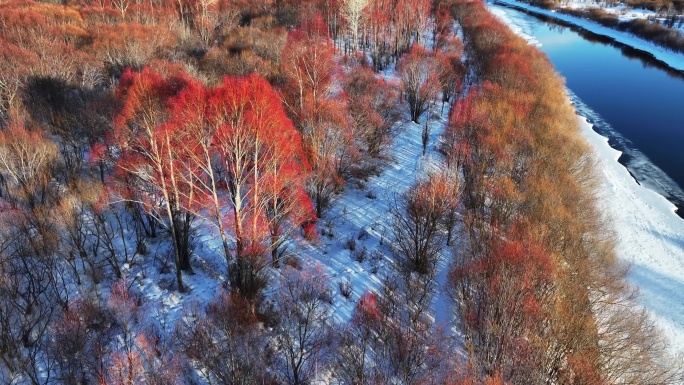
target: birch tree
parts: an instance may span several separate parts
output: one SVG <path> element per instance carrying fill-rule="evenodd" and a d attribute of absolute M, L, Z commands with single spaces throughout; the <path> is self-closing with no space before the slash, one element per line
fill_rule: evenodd
<path fill-rule="evenodd" d="M 340 10 L 344 19 L 346 20 L 349 34 L 352 40 L 352 47 L 354 50 L 358 50 L 359 40 L 359 31 L 361 28 L 364 21 L 364 11 L 370 0 L 343 0 Z"/>

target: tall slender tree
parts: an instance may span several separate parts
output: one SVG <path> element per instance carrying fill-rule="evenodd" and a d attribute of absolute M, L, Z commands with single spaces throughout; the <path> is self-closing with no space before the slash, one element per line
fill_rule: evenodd
<path fill-rule="evenodd" d="M 123 102 L 121 110 L 115 119 L 115 130 L 109 138 L 109 144 L 115 147 L 115 172 L 135 179 L 133 184 L 115 183 L 112 187 L 118 190 L 121 199 L 132 201 L 142 204 L 148 213 L 152 214 L 159 223 L 168 229 L 171 236 L 176 266 L 176 275 L 179 291 L 184 291 L 181 270 L 190 270 L 190 226 L 194 216 L 186 207 L 192 205 L 196 199 L 194 185 L 187 182 L 193 170 L 188 169 L 182 143 L 184 138 L 178 126 L 170 123 L 169 100 L 176 95 L 188 80 L 181 77 L 166 78 L 147 68 L 138 73 L 128 69 L 122 77 L 118 92 L 119 99 Z"/>

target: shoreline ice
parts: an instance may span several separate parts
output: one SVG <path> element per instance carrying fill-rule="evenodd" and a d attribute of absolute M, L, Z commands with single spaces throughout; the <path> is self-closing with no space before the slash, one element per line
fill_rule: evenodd
<path fill-rule="evenodd" d="M 654 59 L 659 61 L 677 71 L 684 71 L 684 54 L 677 53 L 640 38 L 627 32 L 621 31 L 603 26 L 596 22 L 561 13 L 551 10 L 547 10 L 524 3 L 513 0 L 495 0 L 499 3 L 523 9 L 538 14 L 565 22 L 586 30 L 592 33 L 610 38 L 617 42 L 652 55 Z"/>
<path fill-rule="evenodd" d="M 658 193 L 636 183 L 626 168 L 617 161 L 621 153 L 609 146 L 607 138 L 594 131 L 591 124 L 583 116 L 579 116 L 581 133 L 596 153 L 597 170 L 601 183 L 597 199 L 602 204 L 600 208 L 609 218 L 616 236 L 616 253 L 619 259 L 631 265 L 628 281 L 639 288 L 638 304 L 648 310 L 656 323 L 663 331 L 675 351 L 684 353 L 684 223 L 673 210 L 675 206 Z"/>

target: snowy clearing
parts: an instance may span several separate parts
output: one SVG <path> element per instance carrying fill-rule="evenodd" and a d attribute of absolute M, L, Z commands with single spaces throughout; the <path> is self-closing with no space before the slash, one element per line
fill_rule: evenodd
<path fill-rule="evenodd" d="M 620 21 L 630 21 L 640 19 L 646 19 L 657 20 L 662 23 L 666 21 L 663 12 L 659 13 L 648 9 L 640 8 L 636 8 L 623 4 L 608 6 L 595 3 L 590 3 L 582 1 L 570 1 L 561 6 L 565 8 L 581 10 L 594 9 L 600 9 L 609 14 L 617 16 Z M 684 30 L 684 24 L 676 23 L 672 28 L 680 31 Z"/>
<path fill-rule="evenodd" d="M 410 121 L 400 123 L 388 152 L 391 162 L 384 164 L 380 173 L 361 185 L 346 185 L 344 192 L 334 198 L 330 208 L 318 222 L 319 229 L 324 229 L 320 243 L 300 251 L 303 264 L 308 265 L 320 263 L 329 276 L 335 293 L 333 304 L 335 319 L 340 322 L 348 321 L 359 298 L 367 291 L 378 291 L 384 277 L 389 271 L 394 258 L 389 245 L 392 237 L 390 207 L 419 178 L 439 170 L 442 160 L 435 147 L 448 119 L 449 107 L 436 104 L 426 115 L 430 116 L 430 138 L 426 155 L 422 155 L 422 140 L 423 118 L 420 125 Z M 444 324 L 448 321 L 448 299 L 442 290 L 438 290 L 433 311 L 437 322 Z M 345 279 L 352 281 L 353 293 L 348 299 L 344 298 L 337 289 L 338 282 Z M 441 287 L 446 278 L 447 264 L 444 258 L 438 267 L 438 280 Z M 359 253 L 364 253 L 363 262 L 358 261 Z M 354 251 L 349 249 L 347 243 L 354 243 Z"/>

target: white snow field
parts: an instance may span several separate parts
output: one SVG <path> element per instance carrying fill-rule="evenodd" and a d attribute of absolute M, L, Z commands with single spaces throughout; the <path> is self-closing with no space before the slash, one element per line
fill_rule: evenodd
<path fill-rule="evenodd" d="M 657 19 L 662 22 L 664 18 L 656 12 L 647 9 L 631 7 L 625 4 L 620 4 L 612 6 L 603 5 L 596 2 L 590 2 L 582 0 L 573 0 L 561 5 L 565 8 L 576 9 L 601 9 L 607 13 L 617 16 L 620 21 L 627 21 L 639 19 Z M 684 26 L 675 24 L 672 28 L 682 31 Z"/>
<path fill-rule="evenodd" d="M 608 139 L 596 133 L 585 117 L 579 116 L 579 122 L 582 133 L 595 152 L 597 173 L 601 179 L 601 186 L 598 192 L 600 207 L 613 223 L 617 241 L 616 250 L 618 257 L 632 266 L 628 278 L 639 290 L 638 303 L 648 310 L 677 354 L 684 354 L 684 222 L 675 212 L 675 206 L 657 193 L 637 183 L 625 167 L 618 162 L 621 153 L 609 146 Z M 534 38 L 523 33 L 523 26 L 516 25 L 512 18 L 506 17 L 505 10 L 495 8 L 494 13 L 531 44 L 540 45 Z M 660 58 L 675 68 L 684 68 L 684 55 L 668 53 Z M 593 32 L 602 33 L 612 31 L 595 23 L 577 19 L 579 25 Z M 627 44 L 638 43 L 655 54 L 660 48 L 627 35 L 623 42 Z M 524 7 L 530 7 L 517 2 L 503 0 L 502 2 Z M 568 16 L 550 12 L 550 16 L 564 19 Z M 546 12 L 535 7 L 534 11 Z"/>

